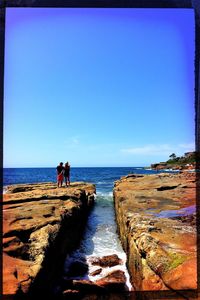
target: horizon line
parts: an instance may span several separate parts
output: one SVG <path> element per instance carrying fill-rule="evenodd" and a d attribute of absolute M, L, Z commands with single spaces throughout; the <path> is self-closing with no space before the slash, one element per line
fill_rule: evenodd
<path fill-rule="evenodd" d="M 151 167 L 148 165 L 142 166 L 140 165 L 138 165 L 133 166 L 73 166 L 70 168 L 142 168 Z M 35 166 L 24 166 L 21 167 L 17 166 L 19 167 L 3 167 L 3 169 L 18 169 L 25 168 L 23 169 L 28 168 L 26 169 L 31 168 L 56 168 L 56 166 L 49 166 L 51 167 L 43 166 L 39 166 L 41 167 Z"/>

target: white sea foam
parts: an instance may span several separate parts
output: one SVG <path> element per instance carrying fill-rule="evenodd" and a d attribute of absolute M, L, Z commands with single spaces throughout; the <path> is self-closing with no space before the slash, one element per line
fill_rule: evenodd
<path fill-rule="evenodd" d="M 88 275 L 89 279 L 90 280 L 92 281 L 100 279 L 104 277 L 110 273 L 116 270 L 122 270 L 125 274 L 126 278 L 126 282 L 127 290 L 131 291 L 132 290 L 132 286 L 130 282 L 130 277 L 126 267 L 126 255 L 123 251 L 122 249 L 118 249 L 118 251 L 112 251 L 110 248 L 109 250 L 107 249 L 108 250 L 100 255 L 99 256 L 99 257 L 116 254 L 122 261 L 122 264 L 111 267 L 107 267 L 103 268 L 102 269 L 101 273 L 94 276 L 90 275 Z M 100 268 L 99 266 L 92 265 L 91 262 L 91 258 L 95 256 L 93 255 L 91 256 L 89 256 L 86 258 L 89 269 L 89 271 L 88 273 L 90 274 Z"/>
<path fill-rule="evenodd" d="M 129 275 L 126 266 L 126 255 L 122 248 L 119 238 L 117 234 L 117 228 L 115 220 L 115 216 L 113 206 L 113 191 L 102 191 L 97 191 L 95 205 L 89 217 L 88 222 L 87 228 L 86 232 L 79 249 L 73 253 L 71 258 L 72 260 L 76 259 L 80 260 L 82 256 L 87 261 L 89 270 L 88 274 L 90 274 L 95 270 L 99 269 L 99 266 L 93 266 L 91 263 L 91 257 L 100 257 L 115 254 L 122 260 L 122 264 L 112 267 L 103 268 L 101 274 L 94 276 L 88 275 L 84 278 L 88 278 L 91 280 L 96 280 L 101 278 L 105 276 L 109 273 L 115 270 L 123 270 L 127 279 L 126 285 L 128 290 L 132 289 L 130 282 Z M 68 266 L 66 262 L 65 268 L 67 269 Z"/>
<path fill-rule="evenodd" d="M 168 172 L 180 172 L 180 170 L 168 169 L 163 169 L 163 171 Z"/>
<path fill-rule="evenodd" d="M 108 197 L 110 197 L 108 198 L 113 197 L 113 192 L 111 191 L 109 192 L 97 192 L 97 196 L 106 198 Z"/>
<path fill-rule="evenodd" d="M 3 194 L 6 194 L 8 189 L 7 186 L 4 186 L 3 189 Z"/>

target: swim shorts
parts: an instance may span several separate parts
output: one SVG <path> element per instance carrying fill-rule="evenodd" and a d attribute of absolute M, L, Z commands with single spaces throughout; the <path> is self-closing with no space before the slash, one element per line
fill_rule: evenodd
<path fill-rule="evenodd" d="M 59 174 L 57 177 L 57 181 L 63 181 L 63 177 L 64 179 L 63 174 Z"/>

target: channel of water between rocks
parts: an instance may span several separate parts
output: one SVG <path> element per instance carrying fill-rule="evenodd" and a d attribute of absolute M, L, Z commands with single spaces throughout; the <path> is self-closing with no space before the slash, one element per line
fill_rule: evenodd
<path fill-rule="evenodd" d="M 83 238 L 78 249 L 74 251 L 69 255 L 66 258 L 63 271 L 63 279 L 67 279 L 88 280 L 95 281 L 104 277 L 113 271 L 117 270 L 121 270 L 125 273 L 126 279 L 126 285 L 127 291 L 133 290 L 130 280 L 128 271 L 126 267 L 126 254 L 123 249 L 121 245 L 117 231 L 117 227 L 115 218 L 115 214 L 113 200 L 113 191 L 105 192 L 101 192 L 97 190 L 97 194 L 96 194 L 94 207 L 90 213 Z M 114 255 L 113 254 L 117 255 L 121 261 L 121 263 L 117 265 L 110 267 L 101 267 L 91 263 L 97 258 L 110 255 Z M 78 262 L 82 265 L 87 265 L 88 271 L 84 274 L 73 273 L 73 275 L 69 275 L 70 266 L 75 262 Z M 95 271 L 101 269 L 100 274 L 92 275 Z"/>

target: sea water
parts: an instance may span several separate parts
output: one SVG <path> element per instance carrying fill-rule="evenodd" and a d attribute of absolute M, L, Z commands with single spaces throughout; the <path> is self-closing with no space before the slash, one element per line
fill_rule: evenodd
<path fill-rule="evenodd" d="M 110 168 L 71 168 L 71 181 L 82 181 L 95 184 L 96 186 L 96 195 L 95 204 L 89 216 L 84 236 L 79 248 L 66 258 L 63 272 L 64 276 L 71 262 L 77 260 L 88 263 L 89 269 L 88 275 L 89 274 L 99 268 L 91 265 L 91 258 L 96 257 L 101 257 L 107 255 L 117 254 L 122 261 L 122 264 L 111 268 L 103 268 L 102 273 L 94 277 L 87 275 L 81 279 L 86 279 L 97 280 L 113 270 L 120 269 L 124 271 L 127 279 L 127 289 L 131 291 L 131 285 L 129 281 L 129 276 L 126 267 L 126 255 L 123 250 L 118 236 L 113 202 L 113 191 L 114 181 L 118 180 L 122 176 L 134 173 L 135 174 L 153 174 L 157 172 L 153 170 L 147 170 L 143 168 L 126 167 L 114 168 Z M 44 182 L 56 182 L 56 168 L 11 168 L 9 169 L 4 169 L 3 180 L 4 186 L 12 184 L 20 184 Z"/>
<path fill-rule="evenodd" d="M 113 197 L 112 192 L 108 191 L 97 191 L 94 208 L 89 216 L 84 236 L 79 248 L 80 249 L 75 250 L 71 255 L 66 257 L 66 261 L 64 266 L 63 275 L 67 272 L 70 265 L 73 261 L 79 261 L 87 264 L 89 268 L 87 275 L 81 276 L 74 276 L 73 279 L 88 279 L 93 281 L 101 278 L 105 276 L 111 272 L 115 270 L 121 270 L 125 272 L 126 279 L 127 290 L 131 290 L 132 287 L 130 283 L 129 276 L 126 266 L 126 255 L 121 245 L 117 232 L 117 227 L 115 219 L 115 215 L 113 207 Z M 100 267 L 92 265 L 92 260 L 96 257 L 101 257 L 115 254 L 122 260 L 122 264 L 112 267 L 103 268 L 100 274 L 95 276 L 89 275 L 96 270 Z M 99 183 L 99 185 L 106 185 L 106 183 Z"/>

